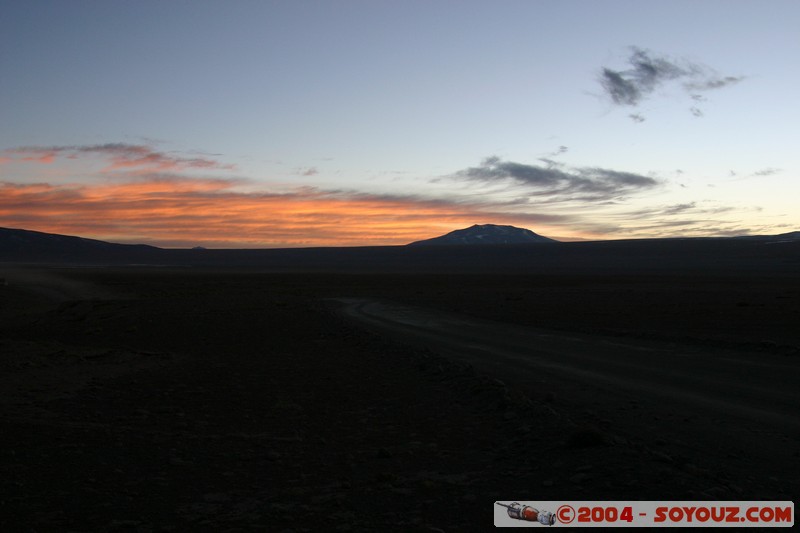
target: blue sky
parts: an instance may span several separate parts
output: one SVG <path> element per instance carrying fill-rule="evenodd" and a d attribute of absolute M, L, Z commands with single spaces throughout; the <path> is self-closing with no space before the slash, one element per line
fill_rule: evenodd
<path fill-rule="evenodd" d="M 800 34 L 800 3 L 789 1 L 652 1 L 198 2 L 33 2 L 4 2 L 0 35 L 0 225 L 167 246 L 278 246 L 400 244 L 476 223 L 509 223 L 565 240 L 780 233 L 800 227 L 797 141 Z"/>

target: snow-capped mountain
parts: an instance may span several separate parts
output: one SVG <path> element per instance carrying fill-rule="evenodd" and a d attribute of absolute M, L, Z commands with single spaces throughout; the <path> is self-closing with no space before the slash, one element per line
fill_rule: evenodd
<path fill-rule="evenodd" d="M 410 246 L 425 245 L 478 245 L 501 244 L 545 243 L 559 242 L 552 239 L 541 236 L 527 229 L 512 226 L 487 224 L 480 225 L 476 224 L 468 228 L 453 231 L 447 234 L 433 238 L 414 242 L 409 244 Z"/>

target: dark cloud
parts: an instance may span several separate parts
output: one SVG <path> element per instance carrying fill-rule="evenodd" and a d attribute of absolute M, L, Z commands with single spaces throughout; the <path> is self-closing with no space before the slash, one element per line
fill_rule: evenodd
<path fill-rule="evenodd" d="M 478 167 L 471 167 L 456 173 L 456 178 L 487 183 L 509 182 L 515 185 L 525 187 L 530 196 L 551 197 L 557 200 L 586 200 L 596 201 L 611 200 L 638 191 L 652 188 L 660 184 L 653 178 L 631 173 L 594 167 L 576 168 L 567 168 L 563 166 L 551 166 L 545 167 L 500 160 L 497 156 L 487 157 Z"/>
<path fill-rule="evenodd" d="M 528 165 L 512 162 L 505 162 L 495 155 L 483 160 L 480 166 L 469 168 L 460 172 L 461 176 L 480 181 L 492 181 L 510 178 L 521 183 L 542 187 L 556 187 L 563 182 L 568 182 L 572 180 L 572 176 L 552 167 L 545 168 L 533 165 Z"/>
<path fill-rule="evenodd" d="M 604 68 L 601 78 L 601 83 L 608 94 L 615 103 L 621 105 L 634 105 L 638 104 L 642 97 L 642 93 L 640 89 L 633 80 L 626 79 L 623 75 L 623 73 Z"/>
<path fill-rule="evenodd" d="M 664 58 L 652 57 L 649 52 L 634 47 L 628 61 L 632 68 L 622 71 L 616 71 L 605 67 L 602 72 L 600 82 L 614 103 L 621 105 L 628 105 L 635 106 L 646 96 L 652 92 L 663 82 L 689 75 L 688 71 Z"/>
<path fill-rule="evenodd" d="M 685 60 L 677 60 L 656 56 L 651 52 L 633 46 L 627 61 L 630 68 L 623 70 L 614 70 L 607 67 L 603 68 L 599 77 L 599 81 L 605 92 L 614 104 L 625 106 L 637 106 L 659 87 L 670 81 L 683 80 L 682 87 L 696 103 L 705 101 L 705 97 L 698 92 L 720 89 L 735 84 L 745 79 L 745 76 L 720 76 L 712 68 Z M 694 106 L 690 111 L 696 116 L 702 116 L 702 112 Z M 630 115 L 636 122 L 641 122 L 641 114 Z"/>
<path fill-rule="evenodd" d="M 635 113 L 629 114 L 629 116 L 633 121 L 634 121 L 638 123 L 644 122 L 646 119 L 641 114 Z"/>
<path fill-rule="evenodd" d="M 691 107 L 690 110 L 693 116 L 698 117 L 698 118 L 703 116 L 705 114 L 699 108 L 695 107 Z"/>

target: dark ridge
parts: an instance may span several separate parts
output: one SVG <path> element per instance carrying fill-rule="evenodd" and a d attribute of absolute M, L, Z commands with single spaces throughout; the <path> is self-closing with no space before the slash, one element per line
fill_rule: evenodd
<path fill-rule="evenodd" d="M 113 243 L 98 240 L 19 229 L 0 228 L 0 262 L 37 263 L 81 263 L 128 262 L 130 258 L 151 259 L 164 250 L 152 246 L 139 244 L 132 245 Z"/>
<path fill-rule="evenodd" d="M 150 246 L 117 244 L 83 238 L 0 228 L 0 263 L 78 267 L 91 266 L 139 266 L 240 268 L 271 272 L 428 273 L 543 274 L 555 273 L 590 274 L 701 273 L 722 270 L 726 272 L 795 272 L 800 266 L 800 240 L 783 237 L 638 239 L 634 240 L 500 244 L 481 246 L 469 244 L 432 244 L 412 246 L 333 247 L 264 249 L 164 249 Z"/>

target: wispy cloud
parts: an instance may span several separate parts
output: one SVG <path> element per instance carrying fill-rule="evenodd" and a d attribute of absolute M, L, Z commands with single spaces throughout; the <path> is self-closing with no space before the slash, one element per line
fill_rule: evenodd
<path fill-rule="evenodd" d="M 748 180 L 754 178 L 761 178 L 773 176 L 781 173 L 784 169 L 772 167 L 768 167 L 746 174 L 732 170 L 729 171 L 729 176 L 734 179 L 728 181 L 739 181 Z"/>
<path fill-rule="evenodd" d="M 140 144 L 112 143 L 93 145 L 47 146 L 25 146 L 5 150 L 6 154 L 17 157 L 23 161 L 32 161 L 40 163 L 51 164 L 58 158 L 76 159 L 83 156 L 92 156 L 106 158 L 110 163 L 103 171 L 124 170 L 140 170 L 149 172 L 158 171 L 202 170 L 233 170 L 235 166 L 204 157 L 183 157 L 158 151 L 149 146 Z"/>
<path fill-rule="evenodd" d="M 742 216 L 746 218 L 747 214 L 760 209 L 756 207 L 736 207 L 725 205 L 709 200 L 663 205 L 655 205 L 629 210 L 619 211 L 613 215 L 612 220 L 620 220 L 624 225 L 626 234 L 635 237 L 657 238 L 662 237 L 686 237 L 743 235 L 754 232 L 769 233 L 767 226 L 760 228 L 744 226 L 741 220 Z"/>
<path fill-rule="evenodd" d="M 706 78 L 688 82 L 683 86 L 688 90 L 705 91 L 723 88 L 743 81 L 747 77 L 743 76 L 730 76 L 718 77 L 714 74 L 709 72 L 706 67 L 706 72 L 699 70 L 697 74 Z M 703 102 L 706 98 L 701 95 L 692 95 L 692 98 Z"/>
<path fill-rule="evenodd" d="M 702 202 L 693 201 L 689 202 L 666 205 L 658 205 L 635 210 L 621 212 L 624 216 L 642 220 L 653 220 L 661 217 L 684 216 L 688 213 L 695 215 L 715 215 L 728 212 L 733 212 L 735 208 L 706 201 Z"/>
<path fill-rule="evenodd" d="M 760 170 L 753 173 L 753 176 L 760 177 L 772 176 L 781 172 L 781 169 L 777 168 L 766 168 L 761 170 Z"/>
<path fill-rule="evenodd" d="M 742 76 L 721 76 L 711 68 L 685 59 L 674 60 L 637 47 L 631 47 L 631 52 L 627 60 L 629 68 L 620 70 L 604 67 L 599 76 L 599 82 L 605 93 L 615 105 L 635 107 L 650 96 L 660 87 L 672 81 L 681 81 L 680 87 L 696 103 L 706 101 L 706 96 L 697 93 L 723 88 L 740 82 L 746 78 Z M 694 105 L 689 111 L 695 116 L 702 117 L 704 112 Z M 629 115 L 635 122 L 641 122 L 645 119 L 639 112 Z"/>
<path fill-rule="evenodd" d="M 0 162 L 42 165 L 41 177 L 20 183 L 7 172 L 6 183 L 0 182 L 0 217 L 1 225 L 124 242 L 144 242 L 163 246 L 258 247 L 333 246 L 402 244 L 478 223 L 497 223 L 528 227 L 549 236 L 570 235 L 581 237 L 652 236 L 678 231 L 700 231 L 714 220 L 712 208 L 689 202 L 624 212 L 631 197 L 659 191 L 668 182 L 648 175 L 597 167 L 574 167 L 547 157 L 532 165 L 488 156 L 480 164 L 433 179 L 437 186 L 417 194 L 381 194 L 349 189 L 328 189 L 272 183 L 230 175 L 230 167 L 205 153 L 195 157 L 158 151 L 147 145 L 111 143 L 85 146 L 28 146 L 2 151 Z M 87 158 L 96 170 L 85 173 L 82 165 L 66 164 L 71 160 Z M 317 167 L 299 166 L 296 173 L 312 177 Z M 765 177 L 780 170 L 766 167 L 757 173 Z M 568 150 L 563 145 L 549 155 L 556 158 Z"/>
<path fill-rule="evenodd" d="M 308 177 L 316 175 L 319 173 L 318 169 L 315 167 L 307 167 L 305 168 L 301 168 L 296 171 L 297 174 L 303 176 Z"/>
<path fill-rule="evenodd" d="M 564 145 L 560 145 L 557 149 L 547 154 L 548 157 L 556 157 L 568 152 L 570 148 Z"/>
<path fill-rule="evenodd" d="M 557 201 L 589 201 L 594 202 L 611 200 L 658 186 L 660 182 L 654 178 L 628 172 L 593 167 L 571 168 L 561 165 L 549 165 L 545 167 L 502 160 L 498 157 L 492 156 L 483 160 L 479 166 L 467 168 L 454 174 L 454 178 L 489 184 L 504 182 L 523 187 L 529 196 L 545 198 Z"/>

